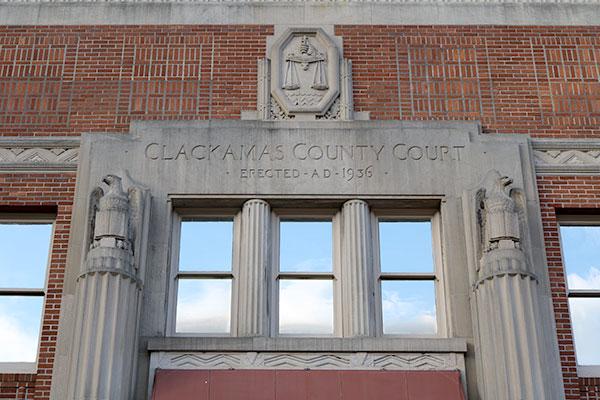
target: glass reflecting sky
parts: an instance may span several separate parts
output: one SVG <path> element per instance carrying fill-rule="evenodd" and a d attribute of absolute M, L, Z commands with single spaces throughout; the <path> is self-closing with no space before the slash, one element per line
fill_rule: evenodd
<path fill-rule="evenodd" d="M 43 288 L 45 285 L 46 271 L 50 246 L 52 228 L 52 224 L 0 224 L 0 287 L 7 288 Z"/>
<path fill-rule="evenodd" d="M 562 249 L 568 284 L 569 289 L 596 289 L 600 290 L 600 226 L 561 226 L 560 230 Z"/>
<path fill-rule="evenodd" d="M 431 229 L 431 224 L 429 221 L 425 222 L 391 222 L 381 221 L 379 225 L 380 256 L 381 272 L 433 272 L 433 259 Z"/>
<path fill-rule="evenodd" d="M 381 281 L 383 320 L 383 330 L 384 334 L 435 334 L 437 330 L 435 303 L 435 287 L 433 281 Z"/>
<path fill-rule="evenodd" d="M 329 335 L 333 334 L 333 284 L 332 280 L 307 280 L 283 279 L 279 281 L 280 288 L 279 305 L 279 334 L 314 335 Z"/>
<path fill-rule="evenodd" d="M 332 272 L 332 221 L 282 221 L 280 224 L 280 271 L 285 272 Z"/>
<path fill-rule="evenodd" d="M 231 271 L 232 260 L 233 221 L 184 221 L 181 225 L 181 229 L 179 263 L 179 270 L 184 271 Z"/>
<path fill-rule="evenodd" d="M 583 365 L 600 365 L 600 346 L 598 336 L 598 332 L 600 332 L 600 298 L 570 298 L 569 302 L 574 334 L 577 360 L 578 364 Z"/>
<path fill-rule="evenodd" d="M 178 282 L 178 287 L 176 321 L 176 332 L 181 333 L 197 333 L 220 334 L 228 334 L 230 330 L 231 298 L 231 280 L 227 279 L 180 279 Z"/>
<path fill-rule="evenodd" d="M 43 303 L 43 297 L 39 296 L 34 297 L 30 296 L 0 296 L 0 340 L 2 344 L 0 347 L 0 362 L 35 362 L 37 357 L 37 353 Z"/>

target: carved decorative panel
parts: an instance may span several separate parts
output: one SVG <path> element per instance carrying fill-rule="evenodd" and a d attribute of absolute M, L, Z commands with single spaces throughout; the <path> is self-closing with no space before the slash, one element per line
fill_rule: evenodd
<path fill-rule="evenodd" d="M 347 353 L 280 353 L 258 352 L 229 352 L 225 353 L 213 352 L 160 352 L 152 353 L 153 367 L 164 369 L 330 369 L 391 370 L 464 370 L 464 359 L 462 354 L 458 353 L 369 353 L 365 352 Z"/>
<path fill-rule="evenodd" d="M 18 139 L 12 139 L 0 140 L 0 170 L 76 170 L 79 157 L 79 144 L 78 140 L 44 139 L 37 138 L 27 139 L 20 138 Z"/>
<path fill-rule="evenodd" d="M 280 105 L 288 114 L 301 113 L 314 113 L 320 115 L 324 114 L 339 94 L 339 83 L 340 67 L 339 52 L 335 44 L 321 28 L 293 28 L 287 30 L 274 44 L 271 50 L 270 56 L 272 64 L 271 85 L 271 92 Z"/>
<path fill-rule="evenodd" d="M 535 140 L 532 143 L 536 173 L 541 174 L 576 175 L 596 174 L 600 172 L 600 141 L 586 140 Z"/>

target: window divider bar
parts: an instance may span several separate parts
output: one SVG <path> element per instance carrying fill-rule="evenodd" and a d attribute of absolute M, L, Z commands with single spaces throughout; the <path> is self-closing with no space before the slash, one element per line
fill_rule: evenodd
<path fill-rule="evenodd" d="M 177 278 L 188 279 L 196 278 L 205 279 L 211 279 L 209 278 L 218 279 L 233 279 L 233 272 L 229 271 L 177 271 Z"/>
<path fill-rule="evenodd" d="M 26 288 L 0 288 L 0 296 L 16 296 L 20 295 L 25 296 L 45 296 L 45 289 L 35 288 L 30 289 Z"/>
<path fill-rule="evenodd" d="M 435 273 L 389 273 L 380 273 L 380 280 L 436 280 L 436 276 Z"/>
<path fill-rule="evenodd" d="M 335 276 L 333 272 L 280 272 L 278 275 L 278 279 L 313 279 L 317 280 L 321 279 L 330 279 L 334 280 Z"/>
<path fill-rule="evenodd" d="M 575 298 L 600 298 L 600 290 L 577 289 L 576 289 L 572 289 L 568 291 L 568 297 Z"/>

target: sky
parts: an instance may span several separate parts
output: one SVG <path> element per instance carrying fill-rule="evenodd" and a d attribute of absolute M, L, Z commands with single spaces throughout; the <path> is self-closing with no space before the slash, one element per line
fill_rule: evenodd
<path fill-rule="evenodd" d="M 48 253 L 52 228 L 51 224 L 20 225 L 0 223 L 0 287 L 43 288 L 46 275 Z M 280 282 L 280 334 L 332 335 L 333 331 L 333 282 L 329 279 L 304 280 L 283 278 Z M 195 332 L 225 334 L 230 330 L 231 280 L 226 279 L 181 280 L 179 286 L 176 329 L 180 332 Z M 434 285 L 432 281 L 383 281 L 381 285 L 384 334 L 432 334 L 436 332 L 436 325 Z M 332 268 L 332 225 L 330 221 L 309 222 L 283 221 L 280 230 L 280 261 L 282 271 L 305 272 L 330 272 Z M 379 228 L 382 272 L 431 272 L 433 268 L 432 256 L 431 227 L 429 222 L 381 222 Z M 35 361 L 39 335 L 43 297 L 0 296 L 0 353 L 0 361 Z M 233 221 L 204 221 L 182 223 L 180 264 L 184 270 L 213 271 L 231 271 L 233 227 Z M 564 227 L 560 229 L 566 275 L 570 289 L 600 289 L 600 227 Z M 600 364 L 600 348 L 597 344 L 597 333 L 600 329 L 600 298 L 570 298 L 570 305 L 578 362 L 583 365 Z"/>
<path fill-rule="evenodd" d="M 279 279 L 279 333 L 294 335 L 332 335 L 334 315 L 333 280 L 326 279 Z M 176 332 L 197 332 L 215 334 L 227 334 L 230 326 L 231 281 L 208 279 L 180 279 L 176 323 Z M 433 281 L 383 281 L 382 288 L 384 334 L 436 334 L 435 290 Z M 280 271 L 285 272 L 325 273 L 332 272 L 333 237 L 331 221 L 282 221 L 280 225 Z M 384 222 L 380 224 L 381 259 L 383 272 L 433 272 L 433 264 L 430 222 Z M 232 239 L 233 225 L 232 221 L 190 221 L 183 223 L 181 235 L 180 263 L 184 270 L 209 271 L 213 270 L 229 271 L 231 267 Z"/>
<path fill-rule="evenodd" d="M 565 271 L 569 289 L 600 290 L 600 226 L 562 226 L 560 230 L 561 242 L 564 260 Z M 580 365 L 600 365 L 600 346 L 598 342 L 598 332 L 600 332 L 600 296 L 596 298 L 569 298 L 569 304 L 574 333 L 577 360 Z"/>
<path fill-rule="evenodd" d="M 44 288 L 45 283 L 52 228 L 52 224 L 0 224 L 0 288 Z M 0 362 L 36 362 L 43 303 L 44 297 L 20 296 L 0 296 L 0 350 Z"/>

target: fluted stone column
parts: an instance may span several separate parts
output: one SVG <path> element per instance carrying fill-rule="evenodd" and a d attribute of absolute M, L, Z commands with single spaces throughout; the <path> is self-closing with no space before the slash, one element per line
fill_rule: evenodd
<path fill-rule="evenodd" d="M 521 227 L 515 202 L 511 196 L 509 186 L 512 181 L 493 170 L 486 180 L 481 212 L 483 245 L 478 278 L 474 288 L 478 314 L 483 387 L 482 399 L 487 400 L 543 400 L 564 398 L 560 383 L 561 379 L 559 363 L 554 361 L 552 355 L 556 346 L 547 337 L 553 328 L 547 324 L 549 311 L 540 305 L 541 294 L 537 278 L 532 266 L 522 248 Z"/>
<path fill-rule="evenodd" d="M 94 193 L 98 196 L 91 203 L 92 222 L 89 229 L 93 231 L 93 236 L 82 273 L 78 279 L 78 285 L 76 295 L 76 318 L 72 351 L 68 395 L 69 400 L 126 400 L 132 398 L 137 344 L 138 317 L 141 298 L 141 284 L 134 261 L 133 250 L 132 229 L 130 225 L 131 209 L 129 194 L 123 191 L 120 177 L 110 175 L 103 179 L 109 188 L 105 195 L 99 187 Z"/>
<path fill-rule="evenodd" d="M 374 332 L 374 310 L 372 264 L 372 234 L 369 207 L 367 203 L 361 200 L 350 200 L 343 205 L 342 212 L 341 271 L 340 275 L 342 292 L 343 336 L 347 337 L 364 336 L 371 336 Z"/>
<path fill-rule="evenodd" d="M 241 223 L 241 244 L 240 248 L 238 306 L 237 316 L 238 320 L 238 336 L 259 336 L 266 335 L 268 331 L 267 298 L 267 284 L 270 249 L 269 242 L 271 217 L 269 203 L 259 199 L 253 199 L 248 201 L 243 205 Z"/>

